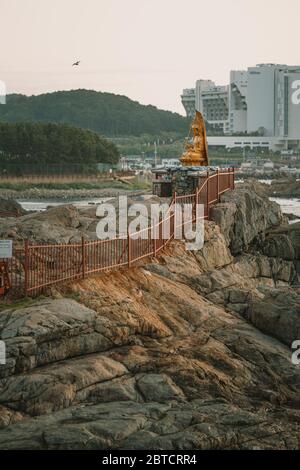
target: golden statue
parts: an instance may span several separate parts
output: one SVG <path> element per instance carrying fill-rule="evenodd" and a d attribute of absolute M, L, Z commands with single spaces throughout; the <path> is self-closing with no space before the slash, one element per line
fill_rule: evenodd
<path fill-rule="evenodd" d="M 195 117 L 191 125 L 190 132 L 193 131 L 193 144 L 186 144 L 186 152 L 182 156 L 180 160 L 183 166 L 208 166 L 208 148 L 207 143 L 205 123 L 201 113 L 197 110 Z"/>

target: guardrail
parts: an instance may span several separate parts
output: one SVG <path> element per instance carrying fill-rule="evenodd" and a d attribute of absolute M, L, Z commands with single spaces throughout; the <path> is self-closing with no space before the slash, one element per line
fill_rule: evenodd
<path fill-rule="evenodd" d="M 14 211 L 1 211 L 0 209 L 0 218 L 13 217 L 19 217 L 21 214 L 18 210 Z"/>
<path fill-rule="evenodd" d="M 229 190 L 234 188 L 234 169 L 224 171 L 217 171 L 212 174 L 207 173 L 202 185 L 198 188 L 194 194 L 186 195 L 174 195 L 168 210 L 167 219 L 170 224 L 170 231 L 167 237 L 163 234 L 163 223 L 167 223 L 165 218 L 153 227 L 147 228 L 147 238 L 133 238 L 133 234 L 128 234 L 126 238 L 119 238 L 95 241 L 86 241 L 83 237 L 81 243 L 71 244 L 59 244 L 55 245 L 49 244 L 37 245 L 25 240 L 23 248 L 14 251 L 14 257 L 6 262 L 10 277 L 12 294 L 23 296 L 34 296 L 40 293 L 46 288 L 72 280 L 78 280 L 97 273 L 123 267 L 130 267 L 136 262 L 150 256 L 154 257 L 172 240 L 177 226 L 173 209 L 175 204 L 192 204 L 192 221 L 195 221 L 196 213 L 196 204 L 204 204 L 204 219 L 209 219 L 210 206 L 219 201 L 220 195 Z M 151 236 L 154 229 L 157 234 L 157 238 Z"/>

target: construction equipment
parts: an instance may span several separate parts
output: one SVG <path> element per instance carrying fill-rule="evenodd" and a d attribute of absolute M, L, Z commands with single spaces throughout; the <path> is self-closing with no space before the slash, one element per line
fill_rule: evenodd
<path fill-rule="evenodd" d="M 11 283 L 9 275 L 7 262 L 3 261 L 0 261 L 0 296 L 4 296 L 8 291 L 11 287 Z"/>
<path fill-rule="evenodd" d="M 188 143 L 186 146 L 186 152 L 182 156 L 180 160 L 183 166 L 208 166 L 208 147 L 207 142 L 205 122 L 202 115 L 199 111 L 196 111 L 195 117 L 191 125 L 190 130 L 189 137 L 192 131 L 193 135 L 193 143 Z"/>

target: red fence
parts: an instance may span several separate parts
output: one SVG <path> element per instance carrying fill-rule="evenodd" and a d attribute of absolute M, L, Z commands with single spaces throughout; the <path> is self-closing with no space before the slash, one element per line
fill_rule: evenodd
<path fill-rule="evenodd" d="M 14 211 L 6 211 L 2 210 L 4 211 L 0 211 L 0 218 L 17 217 L 21 216 L 21 214 L 18 210 Z"/>
<path fill-rule="evenodd" d="M 210 206 L 218 201 L 221 194 L 230 189 L 234 189 L 234 169 L 223 171 L 217 171 L 206 175 L 201 186 L 193 194 L 181 196 L 174 195 L 165 218 L 155 225 L 144 230 L 144 238 L 136 238 L 136 234 L 128 234 L 126 238 L 119 238 L 95 241 L 85 241 L 83 237 L 80 243 L 75 244 L 43 245 L 33 245 L 26 241 L 23 249 L 15 250 L 13 258 L 9 260 L 8 265 L 12 286 L 11 291 L 13 295 L 33 296 L 39 294 L 47 287 L 65 282 L 69 280 L 83 279 L 87 276 L 104 271 L 125 266 L 130 267 L 134 262 L 150 256 L 156 256 L 169 242 L 174 236 L 177 224 L 174 208 L 177 204 L 192 204 L 192 221 L 195 221 L 196 213 L 196 204 L 204 204 L 204 218 L 208 220 Z M 168 222 L 170 227 L 169 234 L 165 234 L 163 228 Z M 157 237 L 153 236 L 156 231 Z"/>

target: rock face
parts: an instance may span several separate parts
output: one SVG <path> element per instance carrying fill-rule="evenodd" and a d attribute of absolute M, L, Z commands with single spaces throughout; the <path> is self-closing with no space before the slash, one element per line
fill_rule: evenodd
<path fill-rule="evenodd" d="M 82 235 L 91 240 L 97 240 L 96 228 L 100 218 L 96 216 L 97 205 L 92 205 L 89 207 L 79 209 L 71 204 L 49 208 L 43 212 L 38 212 L 27 214 L 17 218 L 7 218 L 1 219 L 0 232 L 0 238 L 10 238 L 17 242 L 22 242 L 26 239 L 36 243 L 48 243 L 52 244 L 69 243 L 75 243 L 80 242 Z M 151 203 L 157 203 L 161 202 L 159 198 L 155 196 L 137 194 L 127 198 L 128 206 L 134 203 L 142 203 L 149 209 Z M 118 198 L 111 198 L 108 202 L 116 208 L 116 217 L 119 217 Z M 136 217 L 128 217 L 128 222 Z M 152 212 L 148 209 L 149 218 Z"/>
<path fill-rule="evenodd" d="M 275 197 L 292 198 L 299 198 L 300 196 L 300 182 L 294 178 L 285 178 L 287 179 L 276 180 L 272 181 L 272 185 L 271 183 L 269 190 L 269 194 Z"/>
<path fill-rule="evenodd" d="M 145 266 L 126 272 L 88 280 L 69 286 L 81 303 L 68 298 L 43 300 L 17 310 L 8 310 L 1 313 L 1 331 L 9 352 L 9 361 L 2 371 L 0 383 L 1 449 L 103 449 L 107 448 L 194 449 L 230 448 L 239 449 L 264 448 L 297 448 L 300 435 L 298 402 L 298 389 L 300 370 L 290 363 L 290 350 L 278 341 L 262 334 L 245 320 L 209 302 L 186 283 L 171 281 L 170 276 L 154 274 Z M 187 254 L 186 263 L 195 263 L 201 273 L 201 269 L 192 255 Z M 165 270 L 170 269 L 164 259 Z"/>
<path fill-rule="evenodd" d="M 159 258 L 140 266 L 83 280 L 53 291 L 51 297 L 0 310 L 0 331 L 7 348 L 7 363 L 0 366 L 0 449 L 226 449 L 298 449 L 300 442 L 300 423 L 299 400 L 300 368 L 291 363 L 291 341 L 300 338 L 299 292 L 290 286 L 297 281 L 298 229 L 272 228 L 283 219 L 277 207 L 269 204 L 262 196 L 249 195 L 248 191 L 229 196 L 216 209 L 219 225 L 213 222 L 205 223 L 205 241 L 203 249 L 197 252 L 187 252 L 183 243 L 174 242 L 162 252 Z M 79 224 L 75 214 L 62 212 L 58 220 L 53 213 L 52 225 Z M 273 237 L 286 236 L 284 244 L 290 243 L 290 249 L 273 250 Z M 238 239 L 244 223 L 245 233 L 239 244 Z M 262 217 L 253 228 L 259 210 Z"/>
<path fill-rule="evenodd" d="M 268 233 L 264 242 L 261 246 L 261 249 L 265 255 L 272 257 L 279 257 L 285 260 L 294 260 L 297 271 L 300 273 L 300 222 L 289 225 L 281 226 L 277 228 L 272 230 Z"/>
<path fill-rule="evenodd" d="M 0 213 L 3 212 L 8 212 L 15 213 L 21 215 L 27 214 L 26 213 L 26 212 L 19 203 L 13 200 L 10 200 L 4 199 L 0 197 Z"/>
<path fill-rule="evenodd" d="M 249 318 L 254 325 L 262 331 L 277 338 L 290 347 L 294 341 L 300 339 L 300 289 L 270 289 L 268 288 L 263 290 L 264 296 L 260 299 L 254 299 L 250 304 L 248 312 Z"/>
<path fill-rule="evenodd" d="M 82 212 L 70 205 L 51 208 L 44 212 L 28 214 L 16 219 L 9 218 L 1 220 L 0 234 L 0 238 L 11 238 L 17 242 L 26 239 L 38 243 L 66 243 L 79 241 L 82 235 L 86 235 L 90 234 L 92 238 L 96 238 L 96 209 L 92 208 L 88 211 Z"/>
<path fill-rule="evenodd" d="M 279 205 L 274 202 L 269 201 L 263 194 L 256 194 L 253 189 L 246 187 L 239 188 L 232 192 L 228 192 L 221 196 L 221 202 L 212 207 L 210 217 L 220 226 L 233 255 L 237 255 L 248 249 L 251 243 L 258 237 L 264 236 L 267 230 L 284 222 L 284 218 L 282 215 Z"/>

